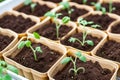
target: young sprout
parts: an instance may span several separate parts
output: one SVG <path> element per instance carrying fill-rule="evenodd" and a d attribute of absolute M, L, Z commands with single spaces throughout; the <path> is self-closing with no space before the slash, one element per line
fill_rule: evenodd
<path fill-rule="evenodd" d="M 78 21 L 79 25 L 83 25 L 84 27 L 88 25 L 89 25 L 94 28 L 102 27 L 100 25 L 96 24 L 95 25 L 93 21 L 87 21 L 82 18 L 78 18 L 80 19 Z"/>
<path fill-rule="evenodd" d="M 86 38 L 88 34 L 85 30 L 83 33 L 83 34 L 82 38 L 83 36 L 82 41 L 77 38 L 73 37 L 70 37 L 70 39 L 68 41 L 72 43 L 78 42 L 83 46 L 85 46 L 85 42 L 86 43 L 91 46 L 94 46 L 94 44 L 92 40 L 86 40 Z"/>
<path fill-rule="evenodd" d="M 60 14 L 61 15 L 63 14 L 59 13 L 57 14 L 53 12 L 48 12 L 44 15 L 46 16 L 50 16 L 49 17 L 53 18 L 54 21 L 56 25 L 56 35 L 58 40 L 59 38 L 59 30 L 61 26 L 61 25 L 66 24 L 70 21 L 70 18 L 66 16 L 62 18 L 62 22 L 60 23 L 56 20 Z"/>
<path fill-rule="evenodd" d="M 95 5 L 96 10 L 98 11 L 102 11 L 103 14 L 106 14 L 106 8 L 102 7 L 101 4 L 102 3 L 96 2 L 98 3 L 93 2 L 91 3 L 94 7 Z"/>
<path fill-rule="evenodd" d="M 87 3 L 87 0 L 82 0 L 82 3 L 85 4 Z"/>
<path fill-rule="evenodd" d="M 64 1 L 59 4 L 63 6 L 63 9 L 67 9 L 69 16 L 73 13 L 71 12 L 74 12 L 74 9 L 72 9 L 71 10 L 70 5 L 68 1 Z"/>
<path fill-rule="evenodd" d="M 32 2 L 32 0 L 25 0 L 24 3 L 24 5 L 30 5 L 32 11 L 32 13 L 37 5 L 36 3 Z"/>
<path fill-rule="evenodd" d="M 70 62 L 70 60 L 73 64 L 73 68 L 69 69 L 69 72 L 73 71 L 75 76 L 78 74 L 78 71 L 82 70 L 83 74 L 85 72 L 85 68 L 83 67 L 78 67 L 77 69 L 76 61 L 77 63 L 77 59 L 82 60 L 80 61 L 86 62 L 86 57 L 85 56 L 80 53 L 82 52 L 76 52 L 75 55 L 76 55 L 75 60 L 71 57 L 65 57 L 61 62 L 62 64 L 66 64 Z"/>
<path fill-rule="evenodd" d="M 110 0 L 109 5 L 109 13 L 113 13 L 111 12 L 116 9 L 116 8 L 112 6 L 112 0 Z"/>
<path fill-rule="evenodd" d="M 42 51 L 41 47 L 36 47 L 35 50 L 32 46 L 32 42 L 27 38 L 27 40 L 23 41 L 20 42 L 18 46 L 18 49 L 20 49 L 26 46 L 27 47 L 31 49 L 33 53 L 35 61 L 37 61 L 37 57 L 36 52 L 42 53 Z M 34 32 L 33 34 L 36 39 L 40 39 L 40 35 L 38 33 Z"/>
<path fill-rule="evenodd" d="M 15 73 L 16 74 L 18 74 L 18 69 L 15 67 L 6 63 L 5 61 L 0 60 L 0 80 L 12 80 L 12 78 L 7 72 L 7 70 L 9 70 Z"/>

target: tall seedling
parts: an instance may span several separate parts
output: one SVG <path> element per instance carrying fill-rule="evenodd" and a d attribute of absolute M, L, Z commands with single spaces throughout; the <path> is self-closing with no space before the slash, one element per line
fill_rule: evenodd
<path fill-rule="evenodd" d="M 38 60 L 37 57 L 36 52 L 42 53 L 42 50 L 40 46 L 39 47 L 35 47 L 35 50 L 32 46 L 32 42 L 28 39 L 30 38 L 28 36 L 27 40 L 23 41 L 20 42 L 18 46 L 18 49 L 20 49 L 26 46 L 27 47 L 31 49 L 33 53 L 34 57 L 34 60 L 37 61 Z M 40 35 L 38 33 L 34 32 L 33 34 L 36 39 L 40 39 Z"/>
<path fill-rule="evenodd" d="M 70 20 L 70 18 L 66 16 L 62 18 L 62 22 L 61 23 L 57 21 L 57 18 L 61 15 L 63 15 L 61 13 L 49 12 L 48 11 L 45 15 L 45 16 L 50 17 L 52 18 L 56 25 L 56 36 L 58 40 L 59 38 L 59 30 L 61 26 L 62 25 L 67 24 Z"/>

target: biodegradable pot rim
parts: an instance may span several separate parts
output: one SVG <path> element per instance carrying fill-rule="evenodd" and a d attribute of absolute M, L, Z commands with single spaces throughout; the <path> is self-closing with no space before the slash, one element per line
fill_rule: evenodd
<path fill-rule="evenodd" d="M 76 34 L 76 33 L 81 33 L 81 32 L 86 30 L 86 31 L 91 32 L 87 34 L 89 34 L 92 35 L 93 37 L 101 38 L 100 42 L 96 46 L 94 46 L 94 48 L 91 51 L 84 51 L 84 50 L 81 50 L 73 47 L 71 46 L 68 46 L 63 44 L 62 45 L 64 45 L 67 49 L 74 49 L 74 50 L 78 50 L 84 53 L 90 54 L 92 51 L 96 50 L 96 47 L 98 47 L 98 45 L 100 45 L 102 42 L 105 39 L 107 38 L 107 34 L 102 31 L 96 29 L 90 29 L 91 28 L 85 27 L 85 30 L 82 28 L 83 26 L 80 27 L 77 27 L 77 30 L 78 32 L 73 33 L 73 34 Z M 67 36 L 66 38 L 67 38 L 72 35 Z M 64 40 L 65 38 L 60 40 Z M 99 34 L 99 36 L 97 36 Z M 72 34 L 72 33 L 71 33 Z"/>
<path fill-rule="evenodd" d="M 52 19 L 53 18 L 48 17 L 36 26 L 32 28 L 31 27 L 28 31 L 27 29 L 27 34 L 29 35 L 33 32 L 43 27 L 46 23 L 50 23 L 51 19 L 53 23 L 54 23 Z M 62 39 L 69 35 L 71 35 L 71 33 L 75 31 L 77 27 L 77 26 L 74 22 L 70 21 L 66 24 L 63 24 L 67 26 L 67 27 L 71 27 L 72 29 L 65 35 L 58 40 L 52 40 L 46 37 L 43 37 L 51 41 L 58 42 Z M 60 19 L 55 19 L 60 23 L 62 23 L 62 20 Z"/>
<path fill-rule="evenodd" d="M 40 43 L 44 45 L 49 47 L 51 49 L 57 51 L 61 54 L 63 55 L 53 64 L 53 66 L 51 66 L 49 70 L 43 73 L 35 70 L 31 68 L 26 67 L 21 64 L 20 64 L 13 60 L 7 57 L 11 55 L 11 57 L 15 57 L 15 55 L 19 54 L 19 52 L 23 49 L 18 50 L 17 47 L 17 46 L 20 42 L 21 41 L 25 39 L 26 39 L 26 37 L 22 37 L 24 38 L 20 38 L 22 39 L 15 45 L 13 49 L 3 54 L 3 56 L 6 62 L 8 62 L 8 63 L 16 66 L 24 72 L 25 70 L 25 72 L 29 72 L 33 74 L 33 78 L 34 76 L 35 75 L 41 75 L 41 74 L 47 77 L 47 75 L 46 75 L 48 71 L 52 68 L 54 68 L 52 67 L 56 64 L 59 59 L 61 59 L 61 57 L 65 55 L 67 52 L 66 48 L 62 45 L 57 43 L 51 42 L 48 41 L 48 40 L 41 37 L 41 41 L 40 39 L 38 40 L 34 38 L 32 38 L 32 42 Z M 58 46 L 57 47 L 57 48 L 54 47 Z M 36 74 L 34 74 L 35 72 Z"/>
<path fill-rule="evenodd" d="M 10 50 L 9 48 L 13 49 L 11 48 L 14 44 L 15 43 L 18 41 L 18 37 L 17 33 L 16 33 L 13 31 L 9 29 L 5 29 L 0 27 L 0 35 L 1 33 L 4 37 L 4 35 L 11 37 L 13 36 L 15 38 L 9 43 L 11 44 L 7 44 L 9 45 L 1 51 L 0 52 L 2 54 L 7 51 Z"/>
<path fill-rule="evenodd" d="M 38 4 L 43 5 L 45 5 L 49 7 L 50 8 L 52 9 L 49 11 L 53 11 L 54 8 L 58 6 L 56 5 L 55 4 L 50 2 L 46 2 L 41 0 L 37 1 L 39 0 L 31 0 L 34 2 L 38 2 Z M 31 16 L 38 18 L 40 18 L 40 19 L 44 16 L 38 16 L 40 17 L 33 15 L 28 14 L 21 12 L 17 11 L 18 9 L 24 6 L 24 2 L 22 2 L 22 3 L 14 7 L 13 10 L 15 10 L 17 12 Z"/>
<path fill-rule="evenodd" d="M 119 24 L 120 24 L 120 20 L 116 20 L 118 21 L 113 21 L 115 22 L 111 23 L 107 31 L 107 34 L 110 36 L 114 36 L 115 38 L 120 37 L 120 33 L 113 33 L 111 32 L 112 28 Z"/>
<path fill-rule="evenodd" d="M 103 0 L 102 3 L 109 3 L 111 1 L 109 0 Z M 112 2 L 120 2 L 120 0 L 112 0 Z"/>
<path fill-rule="evenodd" d="M 24 19 L 28 18 L 32 21 L 35 22 L 35 25 L 31 26 L 30 28 L 36 26 L 40 21 L 40 19 L 33 16 L 27 15 L 22 13 L 16 12 L 18 11 L 10 10 L 12 11 L 7 11 L 0 15 L 0 18 L 2 18 L 7 15 L 12 15 L 17 16 L 21 15 Z M 22 37 L 22 35 L 26 35 L 26 31 L 29 29 L 29 27 L 25 32 L 21 33 L 19 33 L 15 32 L 18 34 L 18 37 Z M 10 28 L 5 28 L 5 29 L 9 29 Z M 14 30 L 12 30 L 12 31 L 13 31 Z M 10 29 L 10 30 L 11 30 L 11 29 Z"/>
<path fill-rule="evenodd" d="M 102 59 L 104 60 L 82 53 L 82 55 L 86 56 L 88 62 L 89 60 L 92 60 L 92 62 L 98 61 L 102 68 L 104 68 L 104 67 L 111 70 L 111 71 L 115 73 L 112 75 L 110 80 L 114 80 L 116 78 L 117 72 L 119 68 L 118 65 L 110 61 Z M 67 54 L 75 57 L 75 54 L 73 52 L 76 52 L 76 50 L 72 50 L 72 49 L 70 49 L 68 50 L 68 53 L 66 54 L 62 59 L 60 59 L 58 65 L 55 66 L 52 71 L 52 70 L 47 73 L 50 80 L 56 80 L 51 77 L 55 76 L 56 73 L 58 72 L 58 70 L 62 70 L 64 68 L 65 65 L 62 65 L 63 67 L 61 69 L 59 67 L 61 64 L 60 63 L 61 60 L 68 55 Z M 56 69 L 57 72 L 54 74 L 55 71 L 54 69 Z M 111 68 L 108 65 L 111 65 Z M 110 63 L 108 64 L 108 63 Z M 107 62 L 107 63 L 106 62 Z M 108 68 L 109 67 L 109 68 Z M 59 68 L 59 69 L 58 68 Z M 52 74 L 53 73 L 53 74 Z M 52 75 L 52 76 L 51 75 Z"/>
<path fill-rule="evenodd" d="M 112 35 L 111 34 L 107 37 L 109 38 L 104 39 L 104 40 L 97 48 L 97 49 L 91 52 L 91 55 L 97 58 L 110 61 L 116 63 L 120 66 L 120 62 L 109 59 L 102 57 L 96 55 L 96 53 L 99 48 L 103 47 L 103 46 L 107 41 L 112 40 L 116 42 L 120 43 L 120 38 L 116 38 Z"/>

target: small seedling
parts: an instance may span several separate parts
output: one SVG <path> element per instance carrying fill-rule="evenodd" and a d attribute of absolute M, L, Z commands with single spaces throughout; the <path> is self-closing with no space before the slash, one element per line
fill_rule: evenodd
<path fill-rule="evenodd" d="M 74 9 L 71 9 L 70 6 L 69 2 L 65 1 L 64 1 L 59 4 L 63 6 L 63 9 L 67 9 L 69 16 L 73 13 L 71 12 L 74 12 Z"/>
<path fill-rule="evenodd" d="M 32 11 L 32 13 L 37 5 L 36 3 L 32 2 L 32 0 L 25 0 L 24 3 L 24 5 L 30 5 Z"/>
<path fill-rule="evenodd" d="M 109 5 L 109 13 L 113 13 L 111 12 L 116 9 L 116 8 L 112 6 L 112 0 L 110 0 Z"/>
<path fill-rule="evenodd" d="M 96 24 L 95 25 L 93 21 L 87 21 L 82 18 L 79 18 L 78 23 L 79 25 L 83 25 L 84 27 L 88 25 L 92 27 L 92 28 L 96 28 L 101 27 L 100 25 Z"/>
<path fill-rule="evenodd" d="M 83 67 L 78 67 L 77 69 L 76 61 L 77 63 L 77 59 L 82 60 L 80 61 L 86 62 L 86 57 L 81 54 L 81 52 L 76 52 L 75 55 L 76 55 L 75 60 L 71 57 L 65 57 L 61 62 L 62 64 L 66 64 L 70 62 L 70 60 L 73 64 L 73 68 L 69 69 L 69 74 L 72 70 L 73 71 L 75 76 L 78 74 L 78 71 L 82 70 L 83 74 L 85 72 L 85 68 Z"/>
<path fill-rule="evenodd" d="M 70 18 L 66 16 L 62 18 L 62 23 L 59 23 L 56 19 L 61 15 L 63 14 L 59 13 L 57 14 L 53 12 L 48 12 L 44 15 L 46 16 L 50 16 L 49 17 L 53 18 L 54 21 L 56 25 L 56 35 L 58 40 L 59 38 L 59 30 L 61 26 L 61 25 L 66 24 L 70 21 Z"/>
<path fill-rule="evenodd" d="M 87 3 L 87 0 L 82 0 L 82 3 L 85 4 Z"/>
<path fill-rule="evenodd" d="M 94 7 L 95 5 L 96 10 L 98 11 L 102 11 L 103 14 L 106 14 L 106 8 L 102 7 L 101 4 L 102 3 L 96 2 L 98 3 L 93 2 L 91 3 Z"/>
<path fill-rule="evenodd" d="M 32 42 L 27 38 L 27 40 L 23 41 L 20 42 L 18 46 L 18 49 L 20 49 L 26 46 L 27 47 L 31 49 L 33 53 L 35 61 L 39 60 L 37 58 L 36 52 L 42 53 L 42 51 L 41 47 L 36 47 L 35 50 L 32 46 Z M 36 39 L 40 39 L 40 35 L 38 33 L 34 32 L 33 34 Z"/>
<path fill-rule="evenodd" d="M 85 46 L 85 42 L 86 43 L 91 46 L 94 46 L 94 44 L 92 40 L 86 40 L 86 38 L 88 34 L 85 30 L 83 33 L 83 34 L 82 38 L 83 36 L 82 41 L 77 38 L 73 37 L 70 37 L 70 39 L 68 41 L 72 43 L 75 43 L 77 41 L 78 42 L 83 46 Z"/>
<path fill-rule="evenodd" d="M 5 61 L 1 61 L 0 59 L 0 80 L 12 80 L 12 78 L 7 72 L 7 70 L 9 70 L 15 73 L 16 74 L 18 74 L 18 69 L 15 67 L 6 63 Z"/>

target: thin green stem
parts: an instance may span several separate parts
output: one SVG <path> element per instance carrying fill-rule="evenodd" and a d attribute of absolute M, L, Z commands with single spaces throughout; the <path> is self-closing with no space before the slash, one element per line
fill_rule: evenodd
<path fill-rule="evenodd" d="M 36 52 L 31 45 L 30 47 L 33 52 L 34 57 L 35 61 L 37 61 L 37 57 Z"/>
<path fill-rule="evenodd" d="M 84 46 L 86 37 L 87 37 L 87 33 L 85 32 L 83 32 L 83 37 L 82 46 Z"/>
<path fill-rule="evenodd" d="M 74 62 L 72 58 L 71 60 L 73 64 L 73 66 L 74 74 L 77 75 L 77 69 L 76 62 L 77 58 L 76 56 L 75 60 Z"/>

